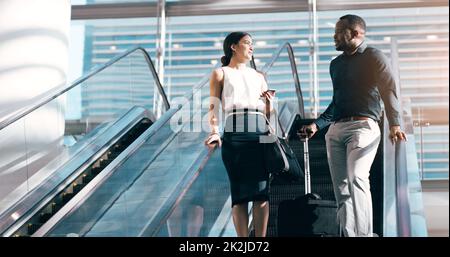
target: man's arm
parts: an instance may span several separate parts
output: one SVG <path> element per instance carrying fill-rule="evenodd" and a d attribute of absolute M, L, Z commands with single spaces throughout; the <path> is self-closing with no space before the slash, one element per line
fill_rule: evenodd
<path fill-rule="evenodd" d="M 400 114 L 399 101 L 397 93 L 395 79 L 391 68 L 388 60 L 384 54 L 380 51 L 376 51 L 374 57 L 375 55 L 375 67 L 374 71 L 376 72 L 377 83 L 385 108 L 387 117 L 390 127 L 390 138 L 392 142 L 399 140 L 406 140 L 406 134 L 401 130 L 400 123 Z"/>
<path fill-rule="evenodd" d="M 302 127 L 298 133 L 298 134 L 302 139 L 302 137 L 306 137 L 310 138 L 311 137 L 319 130 L 327 126 L 331 123 L 333 117 L 335 105 L 334 100 L 334 95 L 333 98 L 331 102 L 325 111 L 315 120 L 311 124 L 303 126 Z M 331 76 L 332 71 L 334 64 L 335 59 L 331 61 L 329 71 Z"/>
<path fill-rule="evenodd" d="M 335 104 L 333 99 L 332 101 L 327 108 L 314 122 L 316 124 L 317 128 L 317 129 L 321 129 L 327 126 L 331 123 L 333 116 L 334 108 Z"/>
<path fill-rule="evenodd" d="M 313 136 L 318 130 L 323 128 L 330 124 L 333 117 L 334 105 L 334 101 L 332 101 L 325 111 L 325 112 L 321 114 L 319 118 L 318 118 L 312 123 L 308 125 L 303 126 L 300 130 L 298 134 L 301 137 L 307 137 L 309 138 Z"/>
<path fill-rule="evenodd" d="M 330 124 L 333 118 L 335 106 L 334 92 L 333 97 L 331 102 L 327 108 L 314 122 L 314 123 L 317 127 L 317 131 L 318 130 L 322 129 Z M 336 59 L 333 59 L 330 64 L 329 69 L 329 73 L 332 78 L 332 70 L 336 68 L 333 67 L 335 67 Z"/>
<path fill-rule="evenodd" d="M 376 82 L 382 98 L 385 108 L 388 121 L 390 126 L 400 126 L 400 117 L 399 102 L 396 89 L 396 85 L 393 73 L 390 66 L 389 62 L 385 55 L 380 51 L 376 51 L 374 54 L 374 70 L 376 78 Z"/>

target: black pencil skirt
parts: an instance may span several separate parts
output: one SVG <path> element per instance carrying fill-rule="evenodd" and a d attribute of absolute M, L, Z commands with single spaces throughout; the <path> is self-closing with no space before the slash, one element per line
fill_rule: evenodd
<path fill-rule="evenodd" d="M 261 119 L 261 116 L 256 114 L 246 114 L 244 115 L 232 115 L 227 119 L 223 138 L 222 151 L 222 158 L 229 178 L 231 191 L 232 205 L 250 202 L 251 201 L 268 201 L 269 197 L 269 173 L 266 167 L 264 155 L 264 144 L 260 143 L 260 136 L 268 135 L 265 120 Z"/>

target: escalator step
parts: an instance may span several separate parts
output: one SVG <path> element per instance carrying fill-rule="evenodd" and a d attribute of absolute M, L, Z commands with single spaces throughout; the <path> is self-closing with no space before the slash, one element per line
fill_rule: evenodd
<path fill-rule="evenodd" d="M 39 217 L 39 221 L 40 223 L 44 223 L 48 221 L 52 216 L 52 214 L 50 213 L 41 213 Z"/>
<path fill-rule="evenodd" d="M 113 152 L 107 156 L 109 157 L 107 158 L 114 159 L 121 153 L 119 152 Z"/>
<path fill-rule="evenodd" d="M 99 174 L 101 172 L 102 168 L 98 167 L 94 168 L 92 168 L 91 171 L 92 175 L 95 176 Z"/>
<path fill-rule="evenodd" d="M 33 234 L 40 228 L 42 224 L 38 224 L 30 223 L 29 225 L 28 223 L 27 229 L 28 235 L 32 235 Z"/>
<path fill-rule="evenodd" d="M 63 202 L 64 204 L 68 202 L 69 200 L 70 202 L 71 197 L 72 199 L 74 195 L 73 193 L 64 193 L 62 197 Z"/>
<path fill-rule="evenodd" d="M 104 160 L 100 162 L 100 167 L 102 170 L 112 162 L 112 160 L 110 159 L 104 159 Z"/>
<path fill-rule="evenodd" d="M 93 178 L 95 176 L 91 175 L 85 175 L 84 177 L 83 175 L 82 182 L 82 183 L 86 184 L 90 182 Z"/>
<path fill-rule="evenodd" d="M 81 189 L 86 185 L 84 184 L 75 184 L 77 185 L 73 185 L 73 193 L 75 194 L 81 191 Z"/>
<path fill-rule="evenodd" d="M 52 215 L 56 213 L 60 208 L 61 210 L 62 204 L 58 203 L 60 204 L 56 203 L 52 203 L 51 209 L 51 213 Z"/>
<path fill-rule="evenodd" d="M 66 188 L 53 199 L 38 211 L 25 223 L 15 232 L 14 236 L 29 236 L 33 234 L 56 213 L 79 192 L 83 189 L 85 185 L 91 181 L 96 176 L 108 165 L 127 147 L 146 130 L 149 128 L 152 122 L 148 119 L 141 122 L 128 131 L 128 134 L 119 138 L 117 143 L 116 143 L 108 150 L 106 154 L 103 154 L 100 160 L 96 160 L 95 163 L 85 170 L 81 177 L 77 177 L 68 188 Z"/>

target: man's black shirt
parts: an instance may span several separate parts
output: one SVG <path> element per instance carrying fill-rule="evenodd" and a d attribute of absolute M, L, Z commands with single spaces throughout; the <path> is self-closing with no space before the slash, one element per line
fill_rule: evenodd
<path fill-rule="evenodd" d="M 384 54 L 379 50 L 368 46 L 363 42 L 358 48 L 356 52 L 352 55 L 341 54 L 330 63 L 330 73 L 333 85 L 333 100 L 325 111 L 315 122 L 319 129 L 325 127 L 330 123 L 339 119 L 354 116 L 366 116 L 378 121 L 381 115 L 381 108 L 380 97 L 383 101 L 390 126 L 399 125 L 399 106 L 394 77 L 388 60 Z"/>

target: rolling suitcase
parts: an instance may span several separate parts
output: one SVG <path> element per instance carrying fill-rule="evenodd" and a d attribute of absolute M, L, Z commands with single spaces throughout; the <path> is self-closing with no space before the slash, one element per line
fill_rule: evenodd
<path fill-rule="evenodd" d="M 302 139 L 304 148 L 304 162 L 305 184 L 305 194 L 292 200 L 286 200 L 281 202 L 278 209 L 278 218 L 277 220 L 278 236 L 307 236 L 311 237 L 330 236 L 339 236 L 339 226 L 337 221 L 336 208 L 336 201 L 321 200 L 321 197 L 315 193 L 311 193 L 311 177 L 309 163 L 308 138 Z"/>

